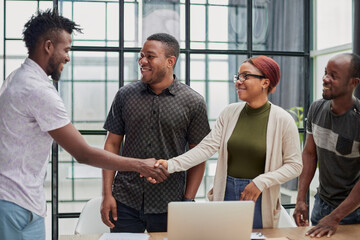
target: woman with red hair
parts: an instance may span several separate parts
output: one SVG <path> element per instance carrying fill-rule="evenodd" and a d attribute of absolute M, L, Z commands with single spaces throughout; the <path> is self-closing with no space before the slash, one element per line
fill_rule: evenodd
<path fill-rule="evenodd" d="M 299 136 L 295 122 L 288 112 L 268 101 L 268 95 L 274 91 L 280 79 L 280 69 L 278 64 L 271 58 L 264 56 L 258 56 L 244 61 L 234 78 L 238 96 L 241 102 L 231 104 L 223 110 L 211 132 L 194 148 L 184 154 L 166 161 L 161 159 L 158 163 L 168 168 L 169 173 L 186 170 L 206 160 L 219 151 L 217 166 L 213 187 L 208 194 L 209 200 L 217 201 L 238 200 L 252 200 L 256 203 L 253 226 L 255 228 L 270 228 L 277 227 L 280 213 L 280 185 L 296 177 L 301 173 L 302 165 Z"/>

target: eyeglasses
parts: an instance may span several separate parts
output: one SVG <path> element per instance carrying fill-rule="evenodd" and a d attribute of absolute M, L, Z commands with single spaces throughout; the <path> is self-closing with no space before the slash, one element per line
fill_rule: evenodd
<path fill-rule="evenodd" d="M 237 82 L 238 80 L 242 83 L 247 80 L 248 80 L 248 77 L 254 77 L 262 79 L 267 77 L 259 75 L 253 74 L 248 74 L 242 73 L 244 74 L 235 74 L 233 78 L 233 80 L 236 84 L 236 80 Z"/>

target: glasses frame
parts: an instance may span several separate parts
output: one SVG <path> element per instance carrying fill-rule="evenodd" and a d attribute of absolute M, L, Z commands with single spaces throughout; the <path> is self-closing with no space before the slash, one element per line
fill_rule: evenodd
<path fill-rule="evenodd" d="M 249 80 L 246 78 L 250 76 L 253 77 L 262 79 L 267 78 L 265 76 L 253 74 L 247 73 L 249 74 L 236 74 L 233 76 L 233 80 L 235 84 L 238 80 L 239 81 L 242 83 L 246 81 L 247 80 Z"/>

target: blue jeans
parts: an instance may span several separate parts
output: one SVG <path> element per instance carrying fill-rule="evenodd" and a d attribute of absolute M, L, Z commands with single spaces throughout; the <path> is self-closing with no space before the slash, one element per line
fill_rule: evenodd
<path fill-rule="evenodd" d="M 117 215 L 118 219 L 115 223 L 112 218 L 111 213 L 110 214 L 110 220 L 114 223 L 115 227 L 109 230 L 112 232 L 121 232 L 140 233 L 144 233 L 145 229 L 149 232 L 167 232 L 167 213 L 155 214 L 145 214 L 143 204 L 140 211 L 127 206 L 116 200 L 117 204 Z"/>
<path fill-rule="evenodd" d="M 227 181 L 224 201 L 230 201 L 239 200 L 240 196 L 244 189 L 252 180 L 250 179 L 244 179 L 236 178 L 229 176 L 227 176 Z M 261 205 L 261 200 L 262 196 L 261 193 L 255 204 L 254 217 L 253 224 L 253 228 L 262 228 L 262 224 Z"/>
<path fill-rule="evenodd" d="M 44 218 L 26 209 L 25 209 L 14 203 L 3 200 L 0 200 L 0 240 L 28 240 L 32 239 L 41 240 L 45 240 L 45 223 Z"/>
<path fill-rule="evenodd" d="M 314 206 L 312 211 L 311 218 L 312 225 L 317 225 L 320 220 L 324 217 L 330 214 L 335 208 L 330 205 L 329 205 L 320 198 L 318 194 L 317 195 L 316 193 L 315 198 Z M 357 209 L 342 219 L 339 224 L 345 225 L 346 224 L 360 224 L 360 208 Z"/>

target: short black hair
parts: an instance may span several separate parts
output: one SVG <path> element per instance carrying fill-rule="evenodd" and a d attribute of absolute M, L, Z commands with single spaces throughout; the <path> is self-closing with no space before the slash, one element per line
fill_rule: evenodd
<path fill-rule="evenodd" d="M 350 67 L 350 71 L 349 76 L 353 78 L 360 78 L 360 56 L 354 53 L 347 53 L 351 58 Z"/>
<path fill-rule="evenodd" d="M 172 36 L 172 35 L 165 33 L 155 33 L 148 37 L 147 40 L 151 41 L 149 40 L 159 41 L 165 44 L 166 46 L 165 53 L 167 56 L 167 57 L 171 56 L 175 56 L 177 62 L 179 55 L 180 51 L 180 47 L 178 42 L 175 37 Z M 176 62 L 175 61 L 174 68 L 176 64 Z"/>
<path fill-rule="evenodd" d="M 57 38 L 57 34 L 63 30 L 64 30 L 70 34 L 72 34 L 73 30 L 78 31 L 76 32 L 82 33 L 81 28 L 74 22 L 69 19 L 59 15 L 56 9 L 50 10 L 52 9 L 48 9 L 44 11 L 38 10 L 36 15 L 33 15 L 27 23 L 25 23 L 23 33 L 23 40 L 28 50 L 29 54 L 33 52 L 39 39 L 43 37 L 51 40 L 55 42 Z"/>

